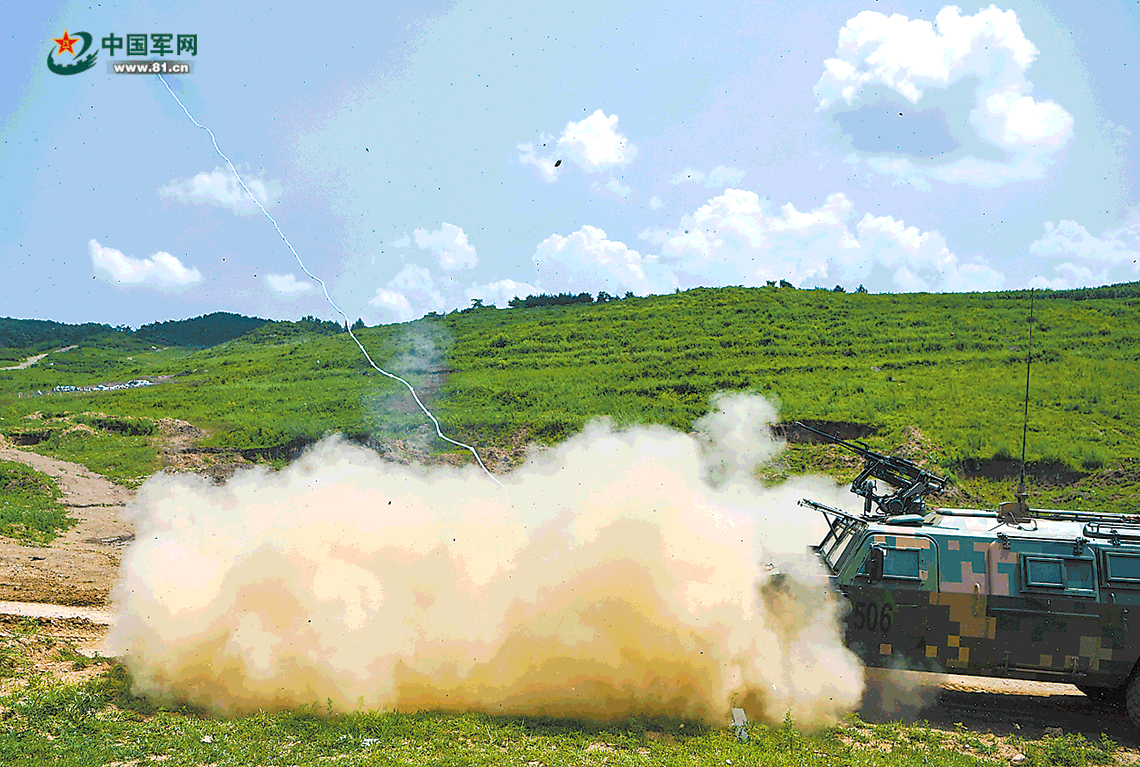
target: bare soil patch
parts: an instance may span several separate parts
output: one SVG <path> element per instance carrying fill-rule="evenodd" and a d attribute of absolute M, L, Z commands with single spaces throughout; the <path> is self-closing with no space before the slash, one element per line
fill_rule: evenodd
<path fill-rule="evenodd" d="M 1059 461 L 1041 460 L 1043 461 L 1027 461 L 1025 468 L 1026 476 L 1036 484 L 1043 486 L 1064 486 L 1073 484 L 1088 476 L 1088 472 L 1078 471 Z M 962 462 L 957 469 L 963 477 L 980 477 L 993 480 L 1010 480 L 1018 477 L 1021 469 L 1020 459 L 1012 458 L 993 458 L 989 459 L 972 459 Z"/>
<path fill-rule="evenodd" d="M 103 647 L 109 628 L 106 624 L 81 618 L 32 618 L 0 614 L 0 636 L 7 638 L 17 637 L 26 633 L 33 633 L 45 637 L 50 637 L 57 642 L 66 642 L 78 650 L 89 655 Z"/>
<path fill-rule="evenodd" d="M 3 672 L 0 676 L 0 694 L 9 694 L 19 686 L 27 683 L 28 675 L 18 672 L 29 670 L 69 684 L 76 684 L 104 673 L 112 660 L 101 655 L 107 628 L 79 619 L 31 619 L 0 615 L 0 654 L 3 658 Z"/>
<path fill-rule="evenodd" d="M 158 432 L 152 443 L 162 451 L 164 471 L 173 472 L 192 472 L 202 474 L 216 483 L 226 482 L 240 467 L 253 464 L 238 450 L 222 448 L 201 448 L 198 443 L 209 435 L 205 430 L 186 421 L 174 418 L 163 418 L 156 421 Z"/>
<path fill-rule="evenodd" d="M 876 433 L 877 429 L 869 425 L 835 421 L 805 420 L 806 425 L 848 441 L 859 440 Z M 798 423 L 779 423 L 773 424 L 768 428 L 774 438 L 783 439 L 792 444 L 830 444 L 827 439 L 799 426 Z"/>

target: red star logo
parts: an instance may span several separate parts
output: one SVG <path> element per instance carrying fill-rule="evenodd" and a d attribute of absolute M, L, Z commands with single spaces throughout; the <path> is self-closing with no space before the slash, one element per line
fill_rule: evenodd
<path fill-rule="evenodd" d="M 65 28 L 65 33 L 62 38 L 54 39 L 53 40 L 59 47 L 57 55 L 60 55 L 66 51 L 70 53 L 74 56 L 76 55 L 73 46 L 81 38 L 70 38 L 67 30 Z"/>

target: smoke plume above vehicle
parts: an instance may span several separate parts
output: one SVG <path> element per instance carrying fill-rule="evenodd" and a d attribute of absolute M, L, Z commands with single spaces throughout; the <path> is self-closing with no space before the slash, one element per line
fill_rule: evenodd
<path fill-rule="evenodd" d="M 235 712 L 330 702 L 335 709 L 442 709 L 614 719 L 630 716 L 684 716 L 720 723 L 731 705 L 744 705 L 751 717 L 779 721 L 789 711 L 801 724 L 826 723 L 859 704 L 863 681 L 861 664 L 842 644 L 840 616 L 805 548 L 820 538 L 822 521 L 794 505 L 803 495 L 843 502 L 837 485 L 824 478 L 799 478 L 767 489 L 751 475 L 753 467 L 781 450 L 768 431 L 776 413 L 766 401 L 750 395 L 719 396 L 692 436 L 662 426 L 618 429 L 601 419 L 554 449 L 536 451 L 498 487 L 477 467 L 397 465 L 336 438 L 325 439 L 284 470 L 251 469 L 218 486 L 190 475 L 159 475 L 146 482 L 128 511 L 138 528 L 114 593 L 119 616 L 110 638 L 111 651 L 124 655 L 139 693 Z M 793 564 L 799 577 L 775 582 L 768 564 Z"/>

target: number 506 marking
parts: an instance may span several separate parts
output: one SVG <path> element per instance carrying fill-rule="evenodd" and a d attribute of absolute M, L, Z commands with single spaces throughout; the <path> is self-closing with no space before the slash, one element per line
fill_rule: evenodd
<path fill-rule="evenodd" d="M 893 623 L 893 612 L 890 603 L 882 603 L 881 607 L 878 603 L 859 601 L 855 603 L 852 615 L 852 628 L 859 630 L 880 631 L 885 634 L 889 631 Z"/>

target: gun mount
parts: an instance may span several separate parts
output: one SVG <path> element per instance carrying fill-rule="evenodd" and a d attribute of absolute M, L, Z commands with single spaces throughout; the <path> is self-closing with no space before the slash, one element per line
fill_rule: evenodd
<path fill-rule="evenodd" d="M 821 512 L 828 527 L 819 544 L 811 547 L 845 609 L 844 643 L 870 667 L 1072 683 L 1092 699 L 1124 705 L 1133 724 L 1140 729 L 1140 621 L 1129 621 L 1129 611 L 1140 604 L 1140 515 L 1116 512 L 1029 508 L 1025 474 L 1031 352 L 1027 354 L 1020 479 L 1014 500 L 993 509 L 925 508 L 924 499 L 945 489 L 948 482 L 905 459 L 877 453 L 861 442 L 849 442 L 798 421 L 795 425 L 858 454 L 866 462 L 850 489 L 865 499 L 863 514 L 854 514 L 804 498 L 799 505 Z M 881 479 L 896 488 L 892 493 L 876 494 L 873 479 Z M 1032 296 L 1030 292 L 1030 346 L 1032 350 Z"/>
<path fill-rule="evenodd" d="M 925 496 L 940 493 L 947 485 L 949 480 L 926 471 L 912 461 L 896 456 L 885 455 L 872 450 L 862 442 L 849 442 L 800 422 L 795 422 L 797 426 L 825 438 L 830 442 L 845 447 L 864 459 L 864 468 L 851 484 L 851 491 L 865 499 L 864 518 L 881 519 L 911 514 L 925 514 Z M 895 488 L 894 492 L 877 494 L 872 479 L 882 480 Z M 877 513 L 872 512 L 872 504 L 877 507 Z"/>

